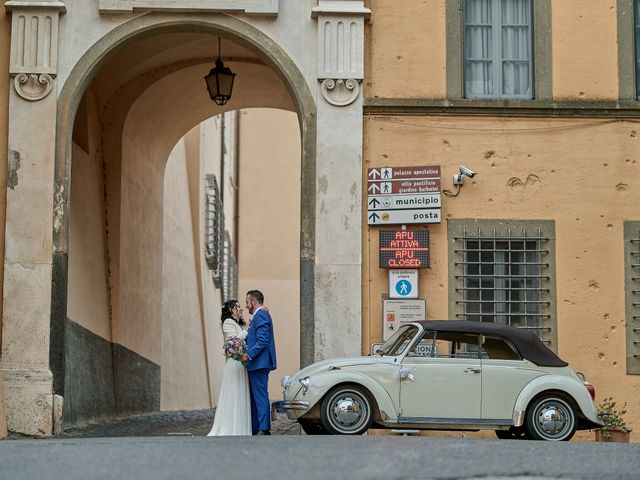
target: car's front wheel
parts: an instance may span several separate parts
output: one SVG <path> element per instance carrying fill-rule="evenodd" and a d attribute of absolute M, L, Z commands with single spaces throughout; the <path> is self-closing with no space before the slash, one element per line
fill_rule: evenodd
<path fill-rule="evenodd" d="M 567 441 L 571 439 L 576 430 L 576 414 L 574 409 L 567 400 L 559 396 L 553 395 L 536 398 L 529 406 L 527 410 L 527 428 L 532 438 L 536 440 L 559 441 Z"/>
<path fill-rule="evenodd" d="M 337 387 L 329 392 L 324 398 L 321 405 L 321 424 L 330 434 L 353 435 L 360 435 L 366 432 L 369 428 L 372 422 L 373 414 L 372 404 L 367 393 L 361 388 L 357 386 L 347 385 Z"/>

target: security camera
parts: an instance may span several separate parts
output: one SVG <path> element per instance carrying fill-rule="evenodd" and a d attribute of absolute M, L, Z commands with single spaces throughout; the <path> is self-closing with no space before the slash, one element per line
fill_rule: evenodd
<path fill-rule="evenodd" d="M 459 173 L 454 175 L 453 178 L 453 184 L 457 186 L 459 186 L 463 185 L 464 181 L 464 176 L 469 176 L 467 177 L 472 178 L 477 174 L 474 171 L 468 168 L 463 165 L 460 165 L 459 169 Z"/>
<path fill-rule="evenodd" d="M 459 170 L 461 175 L 462 174 L 468 176 L 469 178 L 473 178 L 476 174 L 477 173 L 463 165 L 460 165 Z"/>
<path fill-rule="evenodd" d="M 453 185 L 457 187 L 455 192 L 444 189 L 442 193 L 450 197 L 456 197 L 458 194 L 462 185 L 464 184 L 464 177 L 466 176 L 470 178 L 474 178 L 477 173 L 461 164 L 459 168 L 459 173 L 453 175 Z"/>

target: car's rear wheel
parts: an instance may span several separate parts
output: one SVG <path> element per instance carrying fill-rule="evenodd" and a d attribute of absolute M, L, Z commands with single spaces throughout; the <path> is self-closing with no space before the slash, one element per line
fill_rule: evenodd
<path fill-rule="evenodd" d="M 328 434 L 327 430 L 320 424 L 319 420 L 315 421 L 305 420 L 298 420 L 299 423 L 303 431 L 308 435 L 324 435 Z"/>
<path fill-rule="evenodd" d="M 569 402 L 560 396 L 552 395 L 546 395 L 533 400 L 527 410 L 527 428 L 532 438 L 536 440 L 559 441 L 567 441 L 571 439 L 576 430 L 576 414 L 575 410 Z"/>
<path fill-rule="evenodd" d="M 529 433 L 525 427 L 511 427 L 507 430 L 497 430 L 495 431 L 497 438 L 502 439 L 530 439 L 531 437 Z"/>
<path fill-rule="evenodd" d="M 373 416 L 373 411 L 372 404 L 367 393 L 360 387 L 352 385 L 340 386 L 330 391 L 324 398 L 321 405 L 321 424 L 330 434 L 353 435 L 360 435 L 366 432 L 369 428 L 372 422 Z"/>

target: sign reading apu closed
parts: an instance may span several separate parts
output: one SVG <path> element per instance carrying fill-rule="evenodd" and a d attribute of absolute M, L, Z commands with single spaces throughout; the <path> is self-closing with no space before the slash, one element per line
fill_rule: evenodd
<path fill-rule="evenodd" d="M 379 232 L 379 256 L 380 268 L 399 269 L 412 269 L 429 268 L 429 230 L 386 230 Z"/>

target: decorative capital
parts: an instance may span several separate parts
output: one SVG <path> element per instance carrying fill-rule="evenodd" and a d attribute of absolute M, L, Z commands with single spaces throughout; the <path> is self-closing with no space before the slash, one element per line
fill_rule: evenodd
<path fill-rule="evenodd" d="M 321 91 L 324 99 L 329 103 L 335 106 L 346 106 L 351 104 L 358 98 L 360 91 L 360 84 L 358 80 L 352 79 L 324 79 L 321 84 Z"/>
<path fill-rule="evenodd" d="M 33 73 L 29 74 L 21 73 L 14 77 L 14 86 L 19 96 L 29 101 L 37 101 L 43 99 L 51 92 L 53 85 L 53 79 L 51 75 L 47 74 L 37 74 Z"/>

